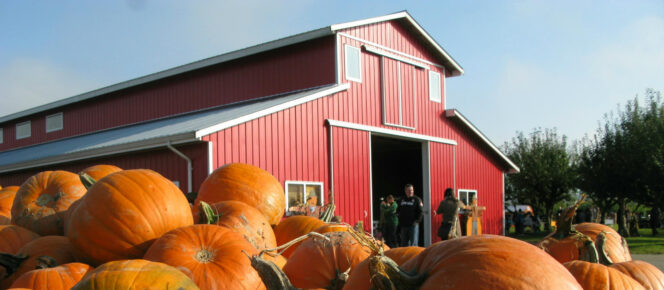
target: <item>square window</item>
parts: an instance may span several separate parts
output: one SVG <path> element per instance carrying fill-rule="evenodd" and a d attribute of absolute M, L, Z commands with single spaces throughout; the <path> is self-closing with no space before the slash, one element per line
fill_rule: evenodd
<path fill-rule="evenodd" d="M 16 125 L 16 139 L 22 139 L 27 138 L 31 136 L 31 122 L 29 121 L 25 121 L 27 122 L 23 122 Z"/>
<path fill-rule="evenodd" d="M 441 102 L 441 78 L 439 73 L 433 71 L 429 71 L 429 92 L 430 100 L 433 101 L 437 102 Z"/>
<path fill-rule="evenodd" d="M 471 190 L 459 189 L 458 192 L 458 198 L 466 205 L 470 205 L 474 201 L 472 200 L 477 198 L 477 191 L 475 190 Z"/>
<path fill-rule="evenodd" d="M 46 117 L 46 133 L 61 130 L 63 129 L 63 115 L 62 113 L 58 113 L 56 114 L 50 115 Z"/>
<path fill-rule="evenodd" d="M 349 45 L 345 45 L 345 59 L 346 79 L 352 81 L 361 82 L 362 78 L 361 73 L 361 52 L 360 48 L 354 47 Z"/>
<path fill-rule="evenodd" d="M 323 183 L 319 182 L 306 182 L 286 181 L 286 216 L 297 215 L 309 215 L 318 217 L 320 213 L 320 209 L 324 204 L 324 198 L 322 194 Z"/>

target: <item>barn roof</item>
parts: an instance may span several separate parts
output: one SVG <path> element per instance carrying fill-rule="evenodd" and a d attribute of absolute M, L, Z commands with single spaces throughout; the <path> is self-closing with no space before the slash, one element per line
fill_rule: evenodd
<path fill-rule="evenodd" d="M 199 111 L 106 130 L 26 147 L 0 152 L 0 173 L 85 159 L 153 148 L 164 147 L 168 144 L 180 144 L 196 142 L 203 136 L 239 124 L 294 106 L 348 89 L 349 85 L 329 85 L 297 92 L 277 95 L 236 103 Z"/>
<path fill-rule="evenodd" d="M 223 54 L 187 64 L 123 82 L 46 104 L 8 115 L 0 117 L 0 123 L 6 122 L 53 109 L 133 87 L 211 66 L 291 45 L 327 36 L 333 35 L 342 30 L 365 25 L 387 21 L 397 20 L 404 25 L 442 61 L 450 76 L 457 76 L 463 74 L 463 69 L 406 11 L 357 21 L 337 24 L 283 38 Z"/>

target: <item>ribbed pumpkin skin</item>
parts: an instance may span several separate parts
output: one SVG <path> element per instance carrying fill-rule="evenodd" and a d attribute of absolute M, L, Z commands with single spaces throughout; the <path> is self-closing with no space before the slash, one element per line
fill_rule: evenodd
<path fill-rule="evenodd" d="M 302 242 L 302 243 L 289 258 L 283 270 L 290 280 L 293 286 L 300 288 L 326 288 L 331 286 L 332 281 L 336 279 L 338 273 L 346 272 L 349 268 L 353 268 L 365 259 L 371 255 L 371 250 L 361 245 L 353 238 L 349 232 L 332 232 L 323 234 L 331 240 L 327 241 L 319 237 L 312 237 Z"/>
<path fill-rule="evenodd" d="M 606 241 L 604 246 L 604 250 L 613 263 L 623 262 L 632 260 L 631 255 L 628 248 L 624 247 L 623 248 L 621 236 L 612 228 L 608 226 L 596 223 L 582 223 L 574 225 L 575 230 L 587 235 L 594 241 L 596 240 L 598 234 L 603 231 L 608 233 L 606 235 Z"/>
<path fill-rule="evenodd" d="M 349 277 L 343 289 L 371 289 L 369 263 L 369 259 L 366 259 L 353 268 L 349 274 Z M 426 248 L 413 246 L 403 247 L 394 248 L 384 252 L 384 255 L 392 259 L 398 265 L 400 265 L 420 254 Z"/>
<path fill-rule="evenodd" d="M 155 262 L 139 259 L 132 260 L 119 260 L 106 263 L 85 275 L 83 279 L 71 289 L 78 290 L 105 290 L 146 289 L 199 289 L 193 281 L 180 271 L 173 267 L 162 263 Z"/>
<path fill-rule="evenodd" d="M 277 244 L 280 246 L 310 232 L 311 232 L 325 224 L 323 221 L 317 218 L 309 216 L 292 216 L 283 220 L 274 228 L 274 232 Z M 294 252 L 301 243 L 301 242 L 291 246 L 282 253 L 283 256 L 287 258 Z"/>
<path fill-rule="evenodd" d="M 144 259 L 163 263 L 173 266 L 187 275 L 202 289 L 265 289 L 257 272 L 252 268 L 250 260 L 247 255 L 257 255 L 258 251 L 239 234 L 227 228 L 214 225 L 194 225 L 176 229 L 167 233 L 156 241 L 147 252 Z"/>
<path fill-rule="evenodd" d="M 260 211 L 242 202 L 229 200 L 220 202 L 210 205 L 216 213 L 221 216 L 215 224 L 229 229 L 240 234 L 251 244 L 258 250 L 273 248 L 277 245 L 275 235 L 269 223 L 265 218 Z M 200 207 L 194 209 L 194 215 L 195 223 L 200 223 Z"/>
<path fill-rule="evenodd" d="M 39 237 L 39 235 L 31 231 L 19 226 L 13 225 L 0 225 L 0 252 L 12 254 L 16 254 L 19 250 L 29 242 Z"/>
<path fill-rule="evenodd" d="M 69 263 L 51 268 L 33 270 L 26 273 L 19 277 L 11 286 L 13 288 L 27 288 L 35 290 L 68 290 L 81 280 L 81 279 L 86 273 L 92 269 L 90 266 L 82 263 Z"/>
<path fill-rule="evenodd" d="M 664 290 L 664 273 L 652 264 L 643 261 L 635 260 L 612 264 L 610 267 L 619 271 L 633 278 L 647 289 L 660 290 Z"/>
<path fill-rule="evenodd" d="M 171 230 L 184 226 L 193 225 L 193 219 L 191 210 L 184 194 L 170 181 L 154 171 L 143 169 L 119 171 L 97 181 L 70 214 L 66 235 L 71 240 L 79 260 L 94 266 L 102 264 L 108 261 L 126 259 L 141 258 L 153 242 L 162 235 Z"/>
<path fill-rule="evenodd" d="M 582 286 L 585 290 L 592 289 L 645 289 L 640 283 L 630 277 L 615 269 L 601 264 L 588 262 L 579 260 L 575 260 L 563 264 Z"/>
<path fill-rule="evenodd" d="M 266 218 L 271 225 L 277 225 L 280 221 L 284 213 L 285 207 L 285 194 L 280 182 L 270 173 L 258 167 L 251 165 L 239 163 L 229 163 L 217 169 L 207 177 L 201 185 L 194 205 L 197 206 L 201 200 L 211 204 L 221 201 L 230 200 L 235 200 L 243 202 L 258 209 Z"/>
<path fill-rule="evenodd" d="M 419 273 L 428 273 L 426 281 L 422 285 L 420 289 L 582 289 L 571 274 L 559 263 L 544 251 L 526 242 L 507 237 L 492 235 L 480 235 L 463 237 L 433 244 L 418 255 L 402 265 L 403 270 Z"/>
<path fill-rule="evenodd" d="M 11 223 L 11 210 L 16 193 L 19 187 L 17 186 L 8 186 L 0 189 L 0 225 L 7 225 Z"/>
<path fill-rule="evenodd" d="M 60 236 L 43 236 L 35 239 L 25 245 L 18 252 L 17 254 L 29 257 L 21 263 L 16 272 L 11 275 L 0 283 L 0 288 L 5 288 L 11 285 L 18 278 L 24 274 L 35 269 L 38 264 L 37 258 L 41 256 L 48 256 L 54 259 L 57 265 L 75 262 L 74 255 L 69 241 L 66 237 Z"/>
<path fill-rule="evenodd" d="M 347 231 L 351 228 L 349 225 L 345 224 L 327 223 L 318 228 L 317 228 L 313 231 L 320 233 L 336 232 Z"/>
<path fill-rule="evenodd" d="M 45 171 L 32 176 L 23 183 L 18 190 L 14 199 L 11 212 L 13 224 L 20 225 L 41 235 L 63 235 L 64 231 L 64 216 L 67 210 L 72 203 L 80 198 L 86 193 L 86 189 L 80 181 L 79 176 L 73 173 L 65 171 Z"/>
<path fill-rule="evenodd" d="M 79 175 L 84 174 L 86 174 L 93 178 L 96 182 L 97 181 L 106 176 L 110 174 L 115 172 L 122 171 L 122 169 L 116 166 L 112 165 L 100 164 L 101 165 L 96 165 L 88 167 L 82 170 L 79 174 Z"/>

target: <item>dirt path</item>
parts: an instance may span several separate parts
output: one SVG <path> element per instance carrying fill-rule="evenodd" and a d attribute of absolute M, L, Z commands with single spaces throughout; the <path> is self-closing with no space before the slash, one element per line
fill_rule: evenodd
<path fill-rule="evenodd" d="M 664 272 L 664 255 L 652 255 L 642 254 L 636 255 L 638 254 L 633 254 L 631 255 L 633 260 L 640 260 L 645 261 L 652 264 Z"/>

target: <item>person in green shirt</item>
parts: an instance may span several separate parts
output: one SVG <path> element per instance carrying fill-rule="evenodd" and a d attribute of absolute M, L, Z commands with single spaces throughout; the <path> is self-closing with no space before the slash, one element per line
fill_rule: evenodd
<path fill-rule="evenodd" d="M 388 195 L 385 200 L 382 201 L 380 207 L 381 218 L 383 219 L 382 226 L 382 231 L 385 242 L 391 249 L 397 246 L 396 231 L 398 225 L 397 208 L 397 204 L 394 200 L 394 198 L 392 195 Z"/>

